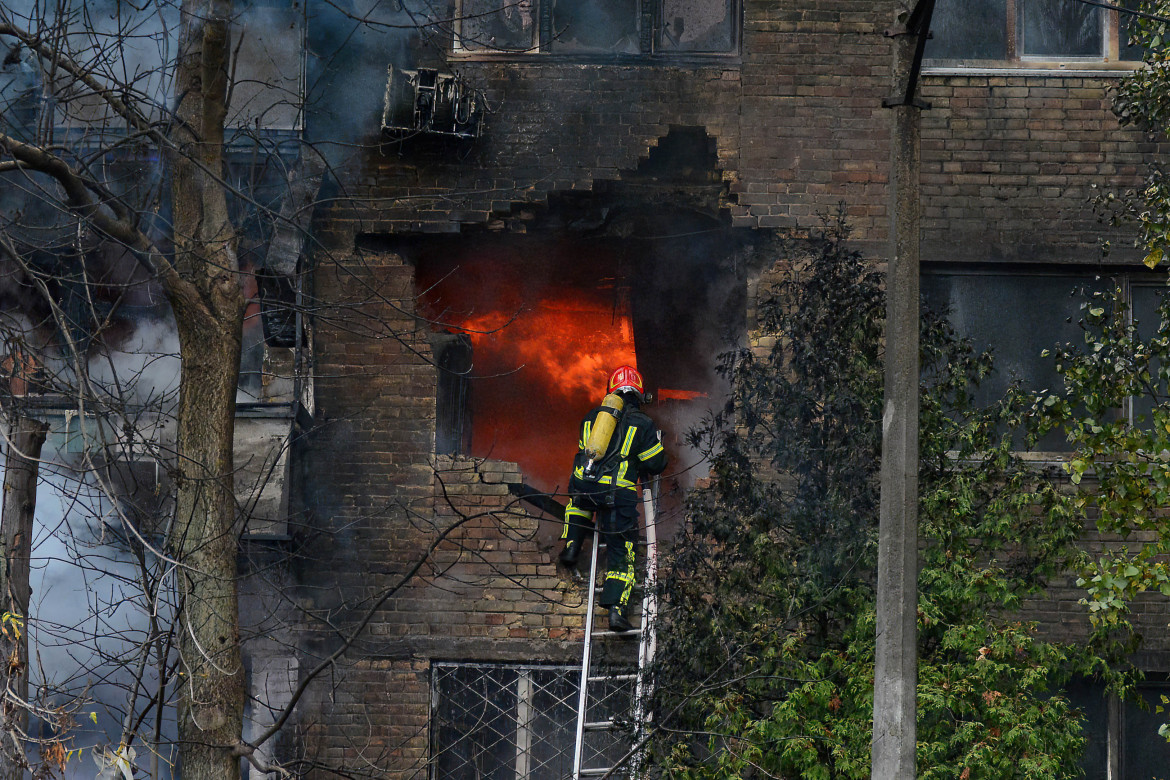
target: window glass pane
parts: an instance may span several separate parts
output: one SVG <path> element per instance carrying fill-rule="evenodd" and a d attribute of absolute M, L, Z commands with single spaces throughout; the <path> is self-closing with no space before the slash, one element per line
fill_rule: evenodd
<path fill-rule="evenodd" d="M 638 0 L 555 0 L 552 19 L 553 35 L 552 50 L 558 52 L 635 53 L 640 51 L 638 32 Z"/>
<path fill-rule="evenodd" d="M 556 780 L 571 777 L 574 751 L 578 680 L 571 672 L 559 669 L 531 670 L 531 719 L 529 724 L 530 736 L 530 780 L 541 778 Z"/>
<path fill-rule="evenodd" d="M 1166 776 L 1166 770 L 1170 763 L 1170 745 L 1158 732 L 1159 726 L 1170 719 L 1170 714 L 1156 712 L 1156 707 L 1163 707 L 1161 695 L 1170 695 L 1170 685 L 1153 683 L 1139 686 L 1138 692 L 1148 705 L 1148 709 L 1143 710 L 1132 704 L 1125 705 L 1122 743 L 1123 777 L 1128 778 L 1158 778 Z"/>
<path fill-rule="evenodd" d="M 233 34 L 233 71 L 235 75 L 227 121 L 231 126 L 291 130 L 299 125 L 301 102 L 301 68 L 303 11 L 299 8 L 279 7 L 255 3 L 239 15 Z"/>
<path fill-rule="evenodd" d="M 460 7 L 460 47 L 466 50 L 485 51 L 527 51 L 533 49 L 536 26 L 536 0 L 462 0 Z"/>
<path fill-rule="evenodd" d="M 1119 58 L 1124 61 L 1143 61 L 1146 50 L 1142 47 L 1131 45 L 1130 38 L 1139 18 L 1123 11 L 1118 13 L 1120 30 L 1119 51 Z M 1124 9 L 1140 10 L 1141 0 L 1123 0 L 1120 5 Z"/>
<path fill-rule="evenodd" d="M 518 673 L 512 669 L 497 667 L 454 666 L 436 666 L 432 673 L 436 675 L 437 703 L 432 731 L 432 757 L 435 763 L 436 777 L 442 780 L 515 780 L 514 762 L 516 755 L 516 688 Z"/>
<path fill-rule="evenodd" d="M 931 59 L 985 59 L 1002 60 L 1007 58 L 1007 42 L 1006 37 L 1007 19 L 1006 0 L 938 0 L 931 22 L 931 37 L 926 43 L 925 57 Z"/>
<path fill-rule="evenodd" d="M 1019 17 L 1020 51 L 1023 56 L 1062 57 L 1100 57 L 1102 53 L 1102 27 L 1103 13 L 1101 8 L 1067 0 L 1019 0 Z"/>
<path fill-rule="evenodd" d="M 54 4 L 22 3 L 29 12 L 51 14 L 50 8 L 57 6 L 58 12 L 68 8 L 69 34 L 60 45 L 102 82 L 119 84 L 119 91 L 134 94 L 137 107 L 152 117 L 164 116 L 171 97 L 172 81 L 171 77 L 179 19 L 177 4 L 85 3 L 77 0 L 58 6 Z M 55 107 L 58 113 L 57 126 L 69 126 L 76 123 L 96 125 L 113 118 L 109 104 L 87 89 L 79 89 L 76 80 L 58 73 Z"/>
<path fill-rule="evenodd" d="M 439 662 L 432 666 L 432 718 L 431 739 L 433 780 L 562 780 L 572 774 L 579 670 L 573 667 L 548 667 Z M 620 752 L 607 758 L 612 766 L 629 748 L 623 740 Z M 593 740 L 587 739 L 584 759 L 588 761 Z M 593 712 L 590 716 L 597 720 L 609 718 Z"/>
<path fill-rule="evenodd" d="M 1131 286 L 1131 311 L 1138 336 L 1145 341 L 1156 336 L 1160 323 L 1160 314 L 1158 310 L 1166 290 L 1165 284 L 1155 286 L 1135 285 Z M 1148 427 L 1155 400 L 1166 400 L 1165 387 L 1158 387 L 1159 398 L 1155 398 L 1147 394 L 1136 397 L 1132 400 L 1133 406 L 1133 422 L 1142 427 Z"/>
<path fill-rule="evenodd" d="M 731 0 L 662 0 L 662 26 L 659 33 L 658 50 L 664 51 L 729 52 L 733 46 L 733 6 Z"/>
<path fill-rule="evenodd" d="M 466 333 L 436 335 L 434 348 L 435 362 L 438 373 L 436 405 L 436 453 L 466 454 L 470 452 L 471 440 L 470 402 L 471 384 L 469 376 L 473 366 L 473 356 L 471 339 Z"/>
<path fill-rule="evenodd" d="M 1102 283 L 1089 278 L 1066 275 L 996 275 L 927 273 L 922 276 L 922 293 L 926 304 L 936 311 L 946 311 L 960 335 L 970 338 L 977 350 L 992 348 L 995 358 L 995 369 L 974 395 L 979 404 L 989 404 L 1002 397 L 1014 378 L 1019 378 L 1028 390 L 1057 389 L 1063 386 L 1051 359 L 1040 356 L 1043 351 L 1061 343 L 1084 343 L 1078 323 L 1083 296 L 1074 293 L 1082 289 L 1099 289 Z M 1055 433 L 1039 443 L 1039 449 L 1057 451 L 1067 448 L 1063 435 Z"/>
<path fill-rule="evenodd" d="M 1083 728 L 1082 732 L 1087 741 L 1081 761 L 1081 766 L 1086 778 L 1106 778 L 1108 762 L 1108 700 L 1105 694 L 1103 684 L 1081 678 L 1070 681 L 1066 686 L 1064 693 L 1070 704 L 1078 710 Z"/>

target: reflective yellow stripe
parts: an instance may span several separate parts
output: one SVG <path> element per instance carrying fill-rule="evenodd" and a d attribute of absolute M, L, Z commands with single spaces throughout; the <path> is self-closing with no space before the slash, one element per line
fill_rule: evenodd
<path fill-rule="evenodd" d="M 623 478 L 626 470 L 623 468 L 620 472 L 616 484 L 620 487 L 634 488 L 637 483 Z M 614 484 L 613 476 L 609 475 L 602 475 L 597 480 L 598 483 L 607 485 Z M 584 478 L 583 468 L 578 468 L 573 471 L 575 477 L 580 479 Z"/>
<path fill-rule="evenodd" d="M 625 556 L 626 566 L 620 570 L 607 572 L 606 579 L 619 581 L 624 584 L 619 601 L 621 607 L 625 607 L 628 603 L 636 578 L 634 566 L 634 543 L 627 541 L 625 545 Z"/>
<path fill-rule="evenodd" d="M 563 520 L 562 539 L 567 539 L 569 534 L 570 525 L 573 519 L 583 519 L 586 526 L 592 524 L 592 512 L 581 509 L 575 506 L 571 498 L 566 506 Z M 576 525 L 582 525 L 579 521 Z"/>
<path fill-rule="evenodd" d="M 636 489 L 636 483 L 619 477 L 616 484 L 623 488 Z M 612 485 L 614 482 L 612 475 L 602 475 L 597 480 L 598 484 Z M 583 478 L 583 468 L 578 468 L 574 470 L 574 476 L 578 478 Z"/>
<path fill-rule="evenodd" d="M 579 449 L 584 450 L 587 445 L 591 430 L 591 421 L 585 421 L 584 424 L 581 438 L 579 442 Z"/>
<path fill-rule="evenodd" d="M 663 445 L 658 441 L 654 446 L 643 452 L 638 455 L 639 459 L 644 461 L 649 459 L 662 452 L 664 449 Z"/>
<path fill-rule="evenodd" d="M 627 432 L 625 439 L 622 446 L 621 451 L 623 458 L 628 458 L 632 447 L 635 435 L 638 430 L 634 427 L 630 427 Z"/>

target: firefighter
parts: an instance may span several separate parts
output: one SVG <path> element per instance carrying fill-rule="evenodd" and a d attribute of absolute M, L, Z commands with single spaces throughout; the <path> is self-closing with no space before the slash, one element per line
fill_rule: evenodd
<path fill-rule="evenodd" d="M 660 432 L 654 423 L 639 407 L 645 400 L 642 376 L 632 366 L 622 365 L 609 376 L 605 401 L 585 416 L 581 425 L 579 447 L 569 485 L 570 500 L 565 510 L 563 538 L 567 542 L 558 560 L 569 568 L 576 565 L 584 536 L 591 531 L 594 513 L 600 513 L 600 528 L 607 545 L 607 572 L 599 603 L 608 610 L 609 628 L 622 633 L 633 628 L 628 618 L 628 605 L 635 578 L 635 545 L 638 539 L 639 480 L 663 473 L 667 463 Z M 605 445 L 598 445 L 598 432 L 611 432 Z"/>

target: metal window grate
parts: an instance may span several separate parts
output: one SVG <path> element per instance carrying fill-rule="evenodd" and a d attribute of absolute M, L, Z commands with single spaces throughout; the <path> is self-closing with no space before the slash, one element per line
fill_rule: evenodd
<path fill-rule="evenodd" d="M 432 780 L 560 780 L 571 774 L 573 756 L 579 668 L 575 667 L 437 663 L 432 665 Z"/>

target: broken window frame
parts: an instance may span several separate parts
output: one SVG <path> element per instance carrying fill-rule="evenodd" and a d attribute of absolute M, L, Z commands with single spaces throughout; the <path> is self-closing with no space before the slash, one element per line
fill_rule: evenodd
<path fill-rule="evenodd" d="M 949 5 L 956 4 L 971 9 L 970 0 L 938 0 L 933 17 L 931 39 L 927 42 L 923 73 L 941 75 L 959 71 L 982 70 L 1031 70 L 1065 72 L 1090 71 L 1112 71 L 1127 72 L 1142 65 L 1141 50 L 1127 46 L 1125 20 L 1121 11 L 1094 6 L 1084 6 L 1098 16 L 1100 27 L 1101 51 L 1092 55 L 1029 53 L 1024 16 L 1029 2 L 1047 2 L 1051 0 L 1004 0 L 1004 53 L 1002 57 L 978 57 L 950 56 L 938 50 L 946 36 L 942 34 L 941 20 Z M 1118 4 L 1129 7 L 1136 5 L 1136 0 L 1118 0 Z"/>
<path fill-rule="evenodd" d="M 666 45 L 663 40 L 671 33 L 662 17 L 669 0 L 631 0 L 633 18 L 626 29 L 636 37 L 621 50 L 592 49 L 587 46 L 574 47 L 558 42 L 562 32 L 557 29 L 556 0 L 500 0 L 508 7 L 523 7 L 531 13 L 533 21 L 531 41 L 517 42 L 516 46 L 502 45 L 497 50 L 489 43 L 480 47 L 464 45 L 464 22 L 470 15 L 482 18 L 484 12 L 464 11 L 464 5 L 472 0 L 457 0 L 451 55 L 453 59 L 476 60 L 547 58 L 593 61 L 642 61 L 660 59 L 674 61 L 691 58 L 702 60 L 721 59 L 738 59 L 741 53 L 743 0 L 726 0 L 728 24 L 726 46 L 707 50 Z"/>

